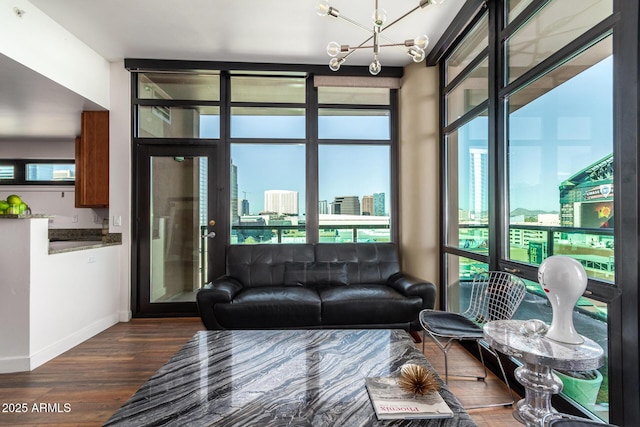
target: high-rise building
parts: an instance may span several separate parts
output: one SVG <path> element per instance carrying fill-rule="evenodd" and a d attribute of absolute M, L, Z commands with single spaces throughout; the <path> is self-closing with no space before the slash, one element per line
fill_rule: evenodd
<path fill-rule="evenodd" d="M 320 200 L 319 203 L 319 214 L 329 214 L 329 205 L 327 201 L 328 200 Z"/>
<path fill-rule="evenodd" d="M 351 215 L 360 215 L 360 204 L 358 196 L 341 196 L 339 197 L 335 197 L 332 206 L 332 214 Z"/>
<path fill-rule="evenodd" d="M 385 193 L 374 193 L 373 196 L 373 211 L 372 215 L 379 216 L 386 216 Z"/>
<path fill-rule="evenodd" d="M 231 217 L 232 223 L 237 223 L 239 216 L 238 207 L 239 209 L 238 200 L 238 194 L 237 167 L 238 166 L 232 163 L 231 166 L 231 208 L 230 206 L 231 212 Z"/>
<path fill-rule="evenodd" d="M 374 215 L 374 199 L 372 195 L 366 195 L 362 197 L 362 215 Z"/>
<path fill-rule="evenodd" d="M 283 190 L 267 190 L 264 194 L 264 211 L 269 212 L 274 212 L 280 215 L 298 215 L 299 196 L 297 191 Z"/>
<path fill-rule="evenodd" d="M 45 181 L 52 180 L 54 176 L 54 165 L 49 165 L 41 164 L 36 167 L 30 167 L 26 168 L 27 174 L 27 180 L 40 181 L 38 180 Z"/>
<path fill-rule="evenodd" d="M 488 150 L 485 148 L 469 148 L 470 162 L 470 169 L 469 176 L 470 180 L 469 187 L 470 191 L 469 198 L 469 209 L 473 220 L 478 221 L 487 217 L 488 213 Z"/>
<path fill-rule="evenodd" d="M 250 209 L 249 202 L 247 199 L 243 199 L 241 202 L 241 215 L 244 216 L 250 215 Z"/>

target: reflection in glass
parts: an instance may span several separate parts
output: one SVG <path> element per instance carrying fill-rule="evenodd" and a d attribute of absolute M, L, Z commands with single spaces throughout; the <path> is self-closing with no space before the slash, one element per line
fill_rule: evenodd
<path fill-rule="evenodd" d="M 511 23 L 528 5 L 532 3 L 533 0 L 506 0 L 506 11 L 505 15 L 507 18 L 507 23 Z"/>
<path fill-rule="evenodd" d="M 534 66 L 540 63 L 601 21 L 612 14 L 613 6 L 613 0 L 594 0 L 578 2 L 555 0 L 550 2 L 511 37 L 507 39 L 506 48 L 506 53 L 508 61 L 508 82 L 512 82 Z"/>
<path fill-rule="evenodd" d="M 280 103 L 305 103 L 305 77 L 299 77 L 234 76 L 231 76 L 231 102 L 257 102 Z"/>
<path fill-rule="evenodd" d="M 232 227 L 231 244 L 280 243 L 306 243 L 305 214 L 305 146 L 301 144 L 266 144 L 231 144 L 231 221 Z"/>
<path fill-rule="evenodd" d="M 488 99 L 488 59 L 485 59 L 461 82 L 450 92 L 446 96 L 447 120 L 447 125 L 459 118 L 472 109 Z"/>
<path fill-rule="evenodd" d="M 388 105 L 390 104 L 390 90 L 386 88 L 347 87 L 318 87 L 318 100 L 319 104 L 334 104 Z"/>
<path fill-rule="evenodd" d="M 57 163 L 48 164 L 42 163 L 26 163 L 26 181 L 75 181 L 75 164 L 71 163 L 67 164 Z"/>
<path fill-rule="evenodd" d="M 220 77 L 219 72 L 212 74 L 207 74 L 167 73 L 140 73 L 138 80 L 138 97 L 144 99 L 183 100 L 193 100 L 216 101 L 220 101 Z"/>
<path fill-rule="evenodd" d="M 449 212 L 448 225 L 447 245 L 485 254 L 488 253 L 488 195 L 489 191 L 488 180 L 489 173 L 488 164 L 488 132 L 486 116 L 479 116 L 446 136 L 447 176 L 447 211 Z"/>
<path fill-rule="evenodd" d="M 305 138 L 306 134 L 306 125 L 305 108 L 240 107 L 231 107 L 231 138 L 268 138 L 301 139 Z"/>
<path fill-rule="evenodd" d="M 537 265 L 546 257 L 556 254 L 569 255 L 580 261 L 591 277 L 614 281 L 613 237 L 614 219 L 613 205 L 615 190 L 613 179 L 613 127 L 612 56 L 605 56 L 611 49 L 611 36 L 572 59 L 509 98 L 509 157 L 510 259 Z"/>
<path fill-rule="evenodd" d="M 138 138 L 220 138 L 220 108 L 215 106 L 174 107 L 163 106 L 138 106 Z"/>
<path fill-rule="evenodd" d="M 319 202 L 320 242 L 342 243 L 347 242 L 389 242 L 391 238 L 390 233 L 390 204 L 391 198 L 390 187 L 390 147 L 386 145 L 333 145 L 321 144 L 319 148 Z"/>
<path fill-rule="evenodd" d="M 469 33 L 446 60 L 446 84 L 448 84 L 466 68 L 482 51 L 488 47 L 488 14 L 485 14 Z"/>
<path fill-rule="evenodd" d="M 155 303 L 185 301 L 195 301 L 195 293 L 207 281 L 207 249 L 208 239 L 202 237 L 206 234 L 207 202 L 207 157 L 175 157 L 151 156 L 150 197 L 151 206 L 150 217 L 151 231 L 150 252 L 150 302 Z"/>
<path fill-rule="evenodd" d="M 15 166 L 11 165 L 0 165 L 0 180 L 11 180 L 15 179 Z"/>
<path fill-rule="evenodd" d="M 331 109 L 321 108 L 318 112 L 318 135 L 319 139 L 339 139 L 362 140 L 390 140 L 390 110 L 377 110 Z"/>

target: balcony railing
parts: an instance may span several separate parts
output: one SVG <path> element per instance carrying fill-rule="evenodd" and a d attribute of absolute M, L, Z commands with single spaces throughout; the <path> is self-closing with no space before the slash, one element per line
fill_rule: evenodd
<path fill-rule="evenodd" d="M 515 224 L 510 224 L 509 229 L 509 256 L 511 260 L 538 265 L 546 258 L 553 255 L 565 255 L 576 259 L 584 266 L 590 276 L 609 281 L 614 281 L 615 260 L 614 255 L 614 237 L 612 228 L 589 228 L 558 226 Z M 465 249 L 475 252 L 488 252 L 488 225 L 470 224 L 458 224 L 458 241 L 460 249 Z"/>
<path fill-rule="evenodd" d="M 306 243 L 306 228 L 304 224 L 298 225 L 243 225 L 232 225 L 232 244 L 245 244 L 268 243 L 274 244 L 289 243 Z M 351 242 L 390 242 L 390 225 L 356 224 L 323 225 L 319 226 L 319 241 L 340 243 Z"/>

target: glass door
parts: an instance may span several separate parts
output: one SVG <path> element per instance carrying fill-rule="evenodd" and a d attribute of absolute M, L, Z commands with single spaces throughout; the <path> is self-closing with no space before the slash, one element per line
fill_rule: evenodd
<path fill-rule="evenodd" d="M 140 146 L 138 164 L 138 239 L 137 252 L 138 268 L 136 315 L 159 313 L 167 315 L 192 315 L 197 313 L 196 294 L 201 287 L 221 273 L 224 268 L 223 256 L 215 256 L 224 250 L 223 238 L 216 238 L 216 231 L 219 227 L 218 202 L 216 195 L 216 145 L 204 147 L 182 146 Z"/>

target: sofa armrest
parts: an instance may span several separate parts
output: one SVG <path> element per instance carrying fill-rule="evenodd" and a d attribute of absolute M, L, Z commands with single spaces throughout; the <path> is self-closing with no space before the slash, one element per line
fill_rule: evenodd
<path fill-rule="evenodd" d="M 215 317 L 214 308 L 216 304 L 227 304 L 231 302 L 234 297 L 243 287 L 241 283 L 230 277 L 226 276 L 222 276 L 209 283 L 199 290 L 196 297 L 198 310 L 204 326 L 209 330 L 219 330 L 224 329 L 218 322 Z"/>
<path fill-rule="evenodd" d="M 408 296 L 417 296 L 422 298 L 422 309 L 432 309 L 435 307 L 436 291 L 436 286 L 432 283 L 406 275 L 402 273 L 395 273 L 387 279 L 387 284 L 403 295 Z"/>

